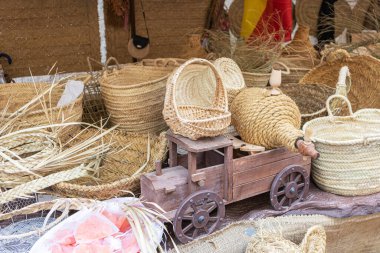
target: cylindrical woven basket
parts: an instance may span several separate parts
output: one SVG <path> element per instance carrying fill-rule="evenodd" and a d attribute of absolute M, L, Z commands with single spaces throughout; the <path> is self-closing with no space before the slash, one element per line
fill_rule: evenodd
<path fill-rule="evenodd" d="M 307 85 L 300 85 L 296 83 L 283 83 L 280 88 L 283 92 L 285 94 L 292 98 L 296 103 L 301 113 L 302 125 L 306 122 L 318 117 L 326 116 L 327 112 L 325 104 L 328 97 L 335 93 L 335 89 L 328 86 L 322 85 L 311 84 Z"/>
<path fill-rule="evenodd" d="M 287 75 L 283 75 L 282 78 L 282 83 L 286 84 L 290 83 L 297 83 L 312 69 L 304 68 L 291 68 L 290 66 L 289 71 L 291 72 Z"/>
<path fill-rule="evenodd" d="M 118 66 L 118 68 L 111 71 L 105 71 L 100 80 L 101 87 L 101 91 L 108 114 L 109 112 L 111 124 L 118 125 L 120 129 L 130 132 L 145 133 L 150 132 L 155 133 L 168 129 L 162 116 L 162 112 L 166 87 L 166 81 L 172 69 L 164 67 L 145 66 L 137 65 Z"/>
<path fill-rule="evenodd" d="M 315 119 L 308 122 L 304 125 L 303 130 L 311 129 L 314 135 L 312 138 L 320 155 L 318 159 L 313 161 L 312 176 L 317 185 L 323 190 L 340 195 L 351 196 L 372 194 L 380 191 L 380 117 L 369 118 L 368 116 L 363 116 L 366 110 L 360 117 L 361 111 L 353 114 L 350 102 L 346 97 L 339 95 L 333 95 L 327 100 L 326 104 L 329 116 Z M 330 101 L 337 98 L 343 99 L 348 104 L 349 108 L 350 116 L 334 116 L 331 111 L 330 106 Z M 374 112 L 368 115 L 374 115 Z"/>
<path fill-rule="evenodd" d="M 229 58 L 222 57 L 214 61 L 214 64 L 222 78 L 223 84 L 226 89 L 228 97 L 228 101 L 229 105 L 231 104 L 233 100 L 236 96 L 242 89 L 246 88 L 244 78 L 242 73 L 239 67 L 236 63 L 236 62 Z"/>
<path fill-rule="evenodd" d="M 128 194 L 128 192 L 138 193 L 140 185 L 140 176 L 145 173 L 155 170 L 155 161 L 162 161 L 165 157 L 167 149 L 167 145 L 165 135 L 155 136 L 147 134 L 128 134 L 116 131 L 112 134 L 106 135 L 100 142 L 111 142 L 113 152 L 104 156 L 99 174 L 97 178 L 84 178 L 67 182 L 60 183 L 52 187 L 53 192 L 61 196 L 72 197 L 79 197 L 103 200 Z M 76 141 L 81 142 L 92 137 L 98 131 L 94 129 L 89 129 L 78 137 Z"/>
<path fill-rule="evenodd" d="M 25 115 L 21 116 L 14 126 L 14 130 L 19 129 L 29 128 L 34 126 L 56 124 L 56 123 L 81 122 L 82 120 L 83 109 L 82 105 L 83 95 L 80 96 L 68 105 L 61 107 L 57 107 L 57 104 L 62 95 L 64 90 L 64 86 L 59 84 L 48 92 L 32 105 Z M 34 98 L 50 88 L 52 84 L 44 83 L 17 83 L 13 84 L 4 84 L 0 86 L 0 107 L 4 112 L 4 117 L 6 118 L 10 117 L 13 112 L 15 112 Z M 77 125 L 75 126 L 68 126 L 62 127 L 59 131 L 59 137 L 63 140 L 70 138 L 70 134 L 81 127 Z"/>
<path fill-rule="evenodd" d="M 173 72 L 168 81 L 163 113 L 165 120 L 174 133 L 182 135 L 191 139 L 197 139 L 203 137 L 211 137 L 220 135 L 225 132 L 231 121 L 231 114 L 228 110 L 228 102 L 226 89 L 223 85 L 222 79 L 218 71 L 212 63 L 204 59 L 195 58 L 187 61 Z"/>

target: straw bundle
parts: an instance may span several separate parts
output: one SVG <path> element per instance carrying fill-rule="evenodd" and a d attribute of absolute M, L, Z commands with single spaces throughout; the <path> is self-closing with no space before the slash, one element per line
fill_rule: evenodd
<path fill-rule="evenodd" d="M 145 134 L 125 134 L 118 131 L 114 131 L 92 144 L 95 146 L 101 143 L 108 143 L 113 152 L 106 154 L 102 157 L 102 161 L 96 177 L 90 178 L 82 178 L 80 179 L 58 184 L 52 187 L 53 191 L 58 194 L 63 196 L 91 198 L 96 199 L 107 199 L 118 196 L 125 195 L 127 191 L 136 192 L 139 188 L 139 179 L 141 174 L 153 171 L 157 160 L 163 160 L 166 153 L 166 139 L 164 135 L 156 136 Z M 90 139 L 99 134 L 99 131 L 95 129 L 88 129 L 76 138 L 71 145 L 78 145 L 76 144 Z"/>
<path fill-rule="evenodd" d="M 0 118 L 4 121 L 8 121 L 12 118 L 17 117 L 17 121 L 12 122 L 11 127 L 13 131 L 39 125 L 45 125 L 66 122 L 81 122 L 83 110 L 82 107 L 82 95 L 68 105 L 61 107 L 56 106 L 64 90 L 64 86 L 59 84 L 35 83 L 17 83 L 15 84 L 5 84 L 0 86 L 0 107 L 2 110 L 0 113 Z M 69 138 L 69 133 L 79 128 L 78 124 L 58 129 L 58 133 L 61 138 L 65 139 Z"/>
<path fill-rule="evenodd" d="M 164 96 L 166 88 L 166 81 L 172 68 L 134 65 L 129 65 L 121 67 L 117 64 L 118 68 L 111 71 L 105 71 L 100 81 L 101 87 L 101 91 L 107 111 L 110 115 L 110 119 L 111 123 L 119 126 L 119 128 L 130 132 L 148 133 L 147 132 L 156 133 L 166 129 L 167 127 L 162 116 L 162 112 L 164 101 Z M 109 61 L 115 58 L 110 58 L 105 66 L 108 66 Z"/>
<path fill-rule="evenodd" d="M 269 73 L 273 65 L 281 54 L 281 42 L 275 40 L 276 34 L 268 33 L 256 38 L 253 38 L 248 41 L 239 38 L 235 43 L 231 43 L 231 39 L 230 35 L 221 31 L 213 31 L 207 30 L 208 38 L 208 50 L 214 54 L 214 57 L 218 58 L 225 57 L 230 58 L 235 61 L 243 72 L 265 73 Z"/>
<path fill-rule="evenodd" d="M 339 71 L 343 66 L 348 66 L 351 75 L 352 83 L 349 95 L 348 96 L 352 104 L 354 110 L 365 108 L 380 108 L 380 100 L 377 95 L 380 94 L 380 61 L 370 56 L 354 56 L 350 57 L 347 53 L 339 53 L 344 51 L 337 51 L 329 55 L 332 59 L 316 67 L 307 74 L 300 80 L 300 84 L 317 84 L 326 85 L 334 88 L 335 86 Z"/>

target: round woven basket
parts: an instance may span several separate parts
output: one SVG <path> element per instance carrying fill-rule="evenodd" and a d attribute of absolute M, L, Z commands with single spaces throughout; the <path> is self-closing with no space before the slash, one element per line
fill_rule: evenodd
<path fill-rule="evenodd" d="M 162 112 L 167 79 L 172 69 L 164 67 L 133 65 L 121 66 L 117 64 L 117 68 L 110 71 L 105 71 L 103 75 L 100 79 L 101 91 L 108 114 L 109 112 L 111 124 L 119 125 L 119 128 L 129 132 L 144 133 L 150 132 L 157 133 L 168 128 L 162 116 Z M 107 67 L 110 60 L 108 60 Z"/>
<path fill-rule="evenodd" d="M 25 115 L 21 116 L 14 126 L 14 130 L 28 128 L 41 125 L 48 125 L 56 123 L 81 122 L 82 120 L 83 109 L 82 105 L 83 95 L 80 96 L 68 105 L 61 107 L 57 107 L 57 104 L 63 93 L 64 89 L 64 85 L 57 85 L 32 105 L 29 108 Z M 4 119 L 8 118 L 15 112 L 34 98 L 50 88 L 52 84 L 44 83 L 17 83 L 13 84 L 2 84 L 0 87 L 0 106 L 4 113 Z M 68 126 L 60 128 L 58 133 L 61 140 L 65 140 L 69 138 L 71 133 L 77 130 L 81 126 L 77 125 L 78 126 Z"/>
<path fill-rule="evenodd" d="M 222 78 L 223 84 L 227 91 L 229 105 L 231 104 L 233 100 L 240 91 L 246 87 L 243 75 L 239 67 L 236 63 L 236 62 L 229 58 L 222 57 L 214 61 L 214 64 Z"/>
<path fill-rule="evenodd" d="M 344 66 L 348 66 L 350 72 L 352 83 L 348 97 L 352 104 L 354 111 L 365 108 L 380 108 L 380 101 L 379 97 L 380 91 L 380 61 L 370 56 L 353 56 L 351 57 L 347 54 L 337 56 L 332 53 L 331 60 L 320 65 L 314 68 L 301 79 L 299 83 L 302 84 L 320 84 L 329 86 L 333 88 L 336 86 L 336 81 L 338 77 L 340 69 Z"/>
<path fill-rule="evenodd" d="M 296 103 L 301 113 L 302 125 L 306 122 L 318 117 L 326 116 L 327 112 L 325 104 L 328 97 L 335 93 L 335 89 L 328 86 L 322 85 L 311 84 L 307 85 L 301 85 L 294 83 L 286 83 L 282 84 L 280 88 L 283 92 L 285 94 L 292 98 Z"/>
<path fill-rule="evenodd" d="M 348 196 L 365 195 L 380 192 L 380 116 L 375 117 L 373 111 L 365 117 L 366 112 L 359 112 L 353 114 L 350 102 L 346 97 L 339 95 L 333 95 L 327 100 L 326 104 L 329 116 L 315 119 L 308 122 L 304 125 L 303 130 L 311 129 L 313 133 L 312 139 L 320 156 L 318 159 L 313 161 L 312 175 L 314 180 L 319 187 L 324 190 L 335 194 Z M 350 116 L 334 116 L 330 108 L 330 101 L 337 98 L 342 99 L 348 104 Z"/>
<path fill-rule="evenodd" d="M 242 72 L 245 82 L 246 86 L 249 87 L 256 87 L 263 88 L 267 86 L 268 86 L 271 73 L 262 73 L 246 72 Z M 277 64 L 286 71 L 282 71 L 283 76 L 289 75 L 290 74 L 290 70 L 287 65 L 281 62 L 277 62 L 274 64 Z"/>
<path fill-rule="evenodd" d="M 182 135 L 191 139 L 197 139 L 203 137 L 211 137 L 220 135 L 225 132 L 231 121 L 231 114 L 228 110 L 228 102 L 226 89 L 223 85 L 222 79 L 216 67 L 210 62 L 204 59 L 195 58 L 189 60 L 175 70 L 168 80 L 163 113 L 165 120 L 174 133 Z"/>
<path fill-rule="evenodd" d="M 72 197 L 78 197 L 103 200 L 119 196 L 126 195 L 130 192 L 137 193 L 140 187 L 140 176 L 145 173 L 155 170 L 155 161 L 162 161 L 165 157 L 167 149 L 167 145 L 165 135 L 156 136 L 148 134 L 139 134 L 123 133 L 119 131 L 115 131 L 111 134 L 106 135 L 98 142 L 111 142 L 112 152 L 103 157 L 99 175 L 95 178 L 82 178 L 67 182 L 63 182 L 53 186 L 52 189 L 55 193 L 61 196 Z M 77 142 L 82 142 L 91 138 L 99 131 L 95 129 L 89 129 L 74 140 Z"/>

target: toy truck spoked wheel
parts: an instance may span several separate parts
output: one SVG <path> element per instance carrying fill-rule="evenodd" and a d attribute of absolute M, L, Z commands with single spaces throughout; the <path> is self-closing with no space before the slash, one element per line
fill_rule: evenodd
<path fill-rule="evenodd" d="M 271 204 L 275 210 L 283 210 L 289 208 L 293 204 L 297 203 L 303 200 L 306 196 L 309 190 L 309 186 L 310 180 L 309 176 L 307 172 L 303 167 L 291 165 L 285 168 L 277 175 L 273 181 L 271 188 L 270 195 Z"/>
<path fill-rule="evenodd" d="M 210 234 L 218 228 L 223 220 L 225 215 L 225 206 L 222 198 L 212 191 L 202 190 L 189 195 L 181 204 L 177 210 L 173 223 L 174 231 L 176 236 L 180 242 L 185 243 L 189 242 L 201 235 Z"/>

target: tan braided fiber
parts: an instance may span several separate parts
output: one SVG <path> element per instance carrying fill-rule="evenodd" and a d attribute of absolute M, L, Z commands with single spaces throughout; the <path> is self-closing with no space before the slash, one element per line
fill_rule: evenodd
<path fill-rule="evenodd" d="M 63 220 L 68 216 L 70 210 L 81 210 L 82 208 L 91 206 L 96 202 L 88 199 L 76 199 L 72 198 L 70 199 L 57 199 L 49 201 L 35 203 L 20 209 L 15 210 L 11 212 L 7 213 L 0 214 L 0 221 L 3 221 L 16 218 L 17 216 L 24 215 L 27 217 L 29 215 L 41 215 L 40 213 L 47 215 L 52 212 L 56 212 L 57 211 L 61 213 L 54 221 L 48 223 L 44 226 L 28 232 L 20 234 L 4 235 L 0 235 L 0 240 L 4 240 L 17 239 L 23 238 L 34 235 L 40 235 L 47 231 L 59 223 Z"/>
<path fill-rule="evenodd" d="M 370 56 L 351 56 L 340 51 L 328 54 L 335 60 L 328 61 L 314 68 L 300 80 L 300 84 L 323 84 L 335 88 L 339 72 L 340 69 L 344 66 L 348 66 L 352 81 L 350 92 L 348 97 L 352 104 L 354 111 L 366 108 L 380 108 L 380 101 L 379 97 L 380 91 L 380 61 L 377 59 Z"/>
<path fill-rule="evenodd" d="M 13 131 L 20 129 L 30 128 L 34 126 L 54 124 L 54 123 L 81 122 L 83 111 L 82 105 L 83 95 L 82 95 L 68 105 L 61 107 L 57 107 L 57 104 L 64 91 L 64 85 L 59 84 L 49 91 L 48 90 L 51 86 L 51 84 L 45 83 L 17 83 L 13 84 L 5 84 L 0 86 L 0 118 L 7 119 L 15 112 L 30 101 L 35 97 L 47 91 L 47 93 L 30 106 L 27 112 L 19 118 L 17 122 L 13 126 Z M 58 129 L 60 138 L 65 139 L 69 138 L 70 133 L 79 129 L 79 125 L 75 126 L 71 126 L 61 127 Z"/>
<path fill-rule="evenodd" d="M 123 195 L 127 195 L 128 191 L 137 193 L 140 186 L 140 176 L 145 173 L 153 171 L 157 160 L 163 160 L 166 154 L 167 146 L 165 132 L 158 136 L 143 134 L 139 134 L 123 133 L 119 131 L 114 131 L 113 133 L 103 136 L 105 137 L 97 142 L 111 142 L 111 148 L 113 152 L 106 154 L 103 159 L 97 178 L 83 178 L 58 184 L 52 187 L 53 191 L 58 195 L 70 197 L 81 197 L 95 199 L 107 199 Z M 86 133 L 80 135 L 76 141 L 80 142 L 97 134 L 97 130 L 93 129 L 88 129 Z M 95 146 L 100 143 L 94 143 Z"/>
<path fill-rule="evenodd" d="M 64 181 L 68 181 L 82 177 L 89 176 L 90 166 L 81 165 L 75 168 L 69 170 L 63 171 L 48 175 L 49 176 L 39 178 L 21 185 L 15 187 L 0 194 L 0 205 L 21 197 L 28 197 L 29 194 L 35 193 L 40 191 L 51 186 Z"/>
<path fill-rule="evenodd" d="M 33 133 L 19 134 L 14 136 L 10 138 L 4 138 L 0 139 L 0 177 L 4 180 L 6 176 L 5 174 L 17 174 L 17 176 L 26 175 L 31 175 L 23 169 L 16 165 L 21 164 L 23 168 L 29 169 L 33 169 L 41 160 L 47 156 L 56 155 L 60 150 L 60 149 L 56 141 L 50 136 L 44 133 L 40 133 L 32 132 Z M 19 157 L 23 157 L 23 159 L 19 159 Z M 41 170 L 37 172 L 41 174 Z"/>
<path fill-rule="evenodd" d="M 306 85 L 300 85 L 296 83 L 283 83 L 280 88 L 283 93 L 293 99 L 297 105 L 300 110 L 302 119 L 302 125 L 306 122 L 318 117 L 325 116 L 327 115 L 327 112 L 325 104 L 327 98 L 335 93 L 335 89 L 325 85 L 310 84 Z"/>
<path fill-rule="evenodd" d="M 219 72 L 212 63 L 204 59 L 195 58 L 187 61 L 173 72 L 168 80 L 163 113 L 166 122 L 175 134 L 179 134 L 192 139 L 197 139 L 203 137 L 208 137 L 217 136 L 224 133 L 229 125 L 231 120 L 231 114 L 228 110 L 228 104 L 227 93 Z"/>
<path fill-rule="evenodd" d="M 328 99 L 326 104 L 329 116 L 315 119 L 306 123 L 302 129 L 312 129 L 314 135 L 312 139 L 315 143 L 316 148 L 320 155 L 318 159 L 313 161 L 312 168 L 312 175 L 317 185 L 324 190 L 335 194 L 351 196 L 372 194 L 380 191 L 380 110 L 368 110 L 359 111 L 353 114 L 350 103 L 346 97 L 339 95 L 333 95 Z M 332 100 L 337 98 L 342 99 L 349 105 L 350 116 L 333 116 L 329 105 Z"/>
<path fill-rule="evenodd" d="M 233 100 L 240 91 L 246 87 L 243 75 L 239 67 L 236 63 L 236 62 L 229 58 L 222 57 L 214 61 L 214 65 L 218 70 L 221 76 L 223 83 L 223 84 L 227 91 L 229 105 L 232 105 L 231 104 Z"/>
<path fill-rule="evenodd" d="M 231 107 L 232 117 L 232 122 L 242 139 L 246 142 L 257 145 L 261 145 L 268 149 L 284 146 L 293 151 L 297 151 L 295 145 L 296 138 L 303 137 L 303 132 L 299 130 L 301 123 L 301 114 L 295 102 L 290 98 L 283 94 L 275 96 L 270 96 L 270 90 L 258 88 L 249 88 L 242 91 L 234 100 Z"/>
<path fill-rule="evenodd" d="M 161 131 L 167 129 L 162 113 L 167 79 L 173 68 L 151 66 L 135 65 L 118 66 L 118 68 L 109 71 L 105 71 L 100 79 L 101 93 L 112 124 L 119 125 L 119 128 L 130 132 L 147 133 L 151 132 L 156 133 Z M 110 58 L 105 66 L 108 66 L 109 60 L 115 58 Z"/>

